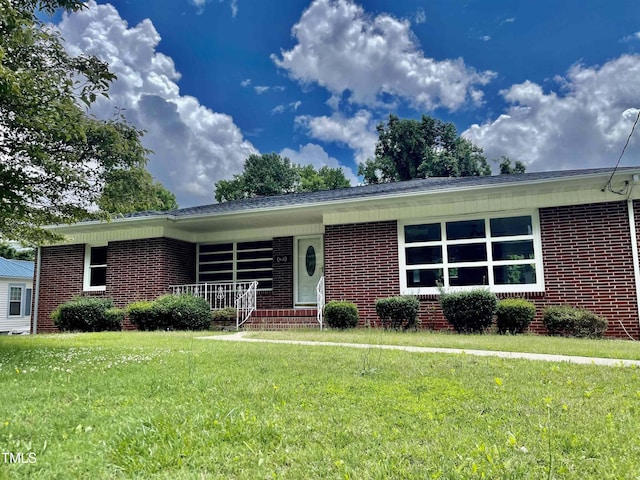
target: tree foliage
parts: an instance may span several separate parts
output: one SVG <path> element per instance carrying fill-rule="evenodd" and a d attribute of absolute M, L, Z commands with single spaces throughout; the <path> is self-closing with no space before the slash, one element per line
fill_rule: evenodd
<path fill-rule="evenodd" d="M 230 180 L 222 180 L 216 183 L 215 197 L 218 202 L 229 201 L 262 196 L 270 196 L 295 192 L 305 192 L 341 188 L 347 187 L 350 185 L 341 168 L 331 168 L 324 166 L 317 170 L 311 165 L 304 166 L 293 163 L 287 158 L 274 153 L 258 155 L 251 155 L 245 160 L 243 173 L 235 176 Z"/>
<path fill-rule="evenodd" d="M 499 169 L 501 174 L 520 174 L 526 172 L 526 165 L 522 162 L 517 160 L 512 164 L 511 160 L 506 156 L 502 156 L 500 160 Z"/>
<path fill-rule="evenodd" d="M 0 242 L 0 257 L 7 259 L 11 259 L 33 261 L 35 258 L 35 253 L 34 249 L 21 250 L 17 250 L 9 244 L 4 242 Z"/>
<path fill-rule="evenodd" d="M 143 133 L 120 117 L 105 121 L 94 118 L 86 110 L 99 95 L 107 96 L 108 88 L 116 76 L 109 72 L 107 64 L 94 57 L 69 55 L 64 48 L 59 34 L 46 26 L 34 13 L 37 8 L 51 14 L 60 9 L 70 12 L 85 8 L 86 4 L 78 0 L 0 0 L 0 236 L 9 240 L 14 239 L 36 243 L 56 238 L 55 234 L 41 227 L 45 225 L 76 222 L 88 218 L 108 217 L 95 208 L 110 173 L 145 168 L 147 151 L 140 142 Z"/>
<path fill-rule="evenodd" d="M 104 211 L 114 214 L 121 214 L 153 210 L 158 211 L 166 211 L 178 208 L 175 195 L 166 189 L 160 182 L 154 181 L 152 175 L 144 168 L 138 167 L 127 169 L 120 169 L 109 172 L 101 195 L 98 201 L 98 206 Z"/>
<path fill-rule="evenodd" d="M 480 176 L 491 175 L 491 168 L 481 149 L 459 135 L 453 123 L 449 123 L 424 115 L 420 120 L 410 119 L 401 119 L 395 115 L 391 114 L 387 123 L 380 123 L 377 128 L 379 138 L 376 146 L 375 157 L 359 165 L 358 174 L 363 176 L 365 183 L 380 183 L 409 180 L 414 178 Z M 521 162 L 516 162 L 516 168 L 525 167 Z"/>

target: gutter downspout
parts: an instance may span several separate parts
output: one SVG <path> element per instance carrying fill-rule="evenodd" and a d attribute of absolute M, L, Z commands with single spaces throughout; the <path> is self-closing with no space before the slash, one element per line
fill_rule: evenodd
<path fill-rule="evenodd" d="M 34 301 L 33 316 L 32 333 L 37 335 L 37 324 L 39 304 L 40 283 L 41 263 L 41 246 L 37 246 L 37 251 L 35 279 L 35 290 Z"/>
<path fill-rule="evenodd" d="M 627 199 L 629 223 L 630 227 L 632 256 L 633 261 L 636 295 L 636 300 L 638 312 L 638 318 L 640 323 L 640 262 L 637 241 L 637 236 L 633 204 L 633 200 Z"/>

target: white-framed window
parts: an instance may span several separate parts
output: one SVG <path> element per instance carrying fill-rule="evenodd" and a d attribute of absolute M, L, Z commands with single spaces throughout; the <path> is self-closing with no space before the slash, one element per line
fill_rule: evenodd
<path fill-rule="evenodd" d="M 539 220 L 537 212 L 520 212 L 516 213 L 417 221 L 398 222 L 400 277 L 401 291 L 405 294 L 436 294 L 440 285 L 451 290 L 462 290 L 485 286 L 495 293 L 544 291 Z"/>
<path fill-rule="evenodd" d="M 233 242 L 214 244 L 202 244 L 198 246 L 198 283 L 204 283 L 232 283 L 258 281 L 258 290 L 272 290 L 273 284 L 273 240 L 261 240 L 259 241 Z"/>
<path fill-rule="evenodd" d="M 9 287 L 8 315 L 11 317 L 23 316 L 23 311 L 24 299 L 23 297 L 25 288 L 24 285 L 15 285 L 11 284 Z"/>
<path fill-rule="evenodd" d="M 86 245 L 85 252 L 84 279 L 83 291 L 101 291 L 106 290 L 107 264 L 107 245 Z"/>

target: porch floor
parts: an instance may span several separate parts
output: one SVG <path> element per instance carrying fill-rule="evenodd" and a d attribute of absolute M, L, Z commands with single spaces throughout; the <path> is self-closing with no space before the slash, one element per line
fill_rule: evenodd
<path fill-rule="evenodd" d="M 319 328 L 319 324 L 316 317 L 317 313 L 317 308 L 292 308 L 288 309 L 259 309 L 253 312 L 250 318 L 241 327 L 241 329 L 248 330 L 281 330 L 303 328 Z"/>

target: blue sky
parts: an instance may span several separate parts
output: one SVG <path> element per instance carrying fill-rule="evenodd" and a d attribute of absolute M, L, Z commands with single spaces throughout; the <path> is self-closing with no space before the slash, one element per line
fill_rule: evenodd
<path fill-rule="evenodd" d="M 589 0 L 538 1 L 440 0 L 360 0 L 134 0 L 90 3 L 84 11 L 54 19 L 72 53 L 93 53 L 109 63 L 118 77 L 109 100 L 100 100 L 92 110 L 98 117 L 109 118 L 119 107 L 134 124 L 147 131 L 143 143 L 154 151 L 148 169 L 174 193 L 183 207 L 214 202 L 214 182 L 241 172 L 244 160 L 252 153 L 278 152 L 302 164 L 342 166 L 354 185 L 358 183 L 357 163 L 373 156 L 376 138 L 375 126 L 393 113 L 410 119 L 426 114 L 455 123 L 459 132 L 483 148 L 490 159 L 504 155 L 526 162 L 529 171 L 614 166 L 640 107 L 640 9 L 634 1 L 605 2 Z M 640 141 L 634 136 L 621 164 L 639 165 Z"/>

